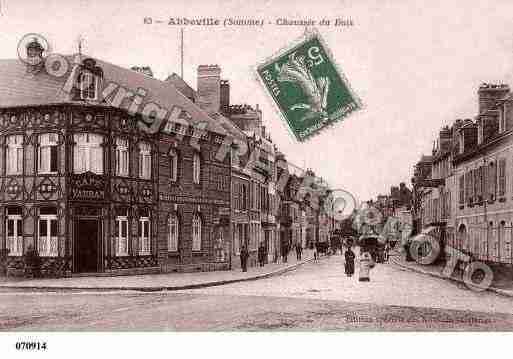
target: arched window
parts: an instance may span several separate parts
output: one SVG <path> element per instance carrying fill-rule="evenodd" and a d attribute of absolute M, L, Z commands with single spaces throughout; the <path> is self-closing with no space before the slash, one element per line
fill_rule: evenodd
<path fill-rule="evenodd" d="M 178 217 L 177 219 L 177 217 L 175 213 L 174 213 L 169 216 L 169 230 L 168 247 L 168 251 L 173 252 L 179 251 L 178 250 L 179 227 Z"/>
<path fill-rule="evenodd" d="M 199 154 L 198 153 L 194 153 L 193 158 L 193 181 L 195 184 L 199 184 L 200 183 L 201 171 L 201 158 Z"/>
<path fill-rule="evenodd" d="M 103 140 L 103 136 L 101 135 L 89 133 L 78 133 L 74 134 L 74 148 L 74 173 L 82 173 L 90 171 L 97 174 L 103 174 L 103 149 L 102 144 Z"/>
<path fill-rule="evenodd" d="M 96 100 L 97 98 L 98 81 L 98 77 L 91 72 L 86 70 L 85 70 L 78 76 L 78 81 L 80 88 L 80 95 L 81 99 L 86 100 Z"/>
<path fill-rule="evenodd" d="M 21 256 L 23 253 L 23 248 L 22 215 L 22 211 L 21 207 L 8 207 L 7 210 L 6 228 L 7 230 L 7 248 L 9 251 L 8 256 Z"/>
<path fill-rule="evenodd" d="M 129 150 L 128 139 L 116 138 L 116 148 L 115 152 L 116 160 L 116 175 L 125 177 L 129 175 Z"/>
<path fill-rule="evenodd" d="M 39 211 L 39 220 L 38 243 L 38 251 L 40 256 L 53 257 L 58 256 L 58 232 L 57 228 L 58 224 L 57 219 L 57 208 L 53 207 L 41 207 Z"/>
<path fill-rule="evenodd" d="M 169 151 L 170 165 L 170 179 L 173 183 L 177 181 L 178 161 L 178 155 L 176 151 L 177 150 L 172 149 Z"/>
<path fill-rule="evenodd" d="M 116 256 L 124 256 L 128 255 L 128 227 L 129 229 L 128 220 L 128 208 L 116 208 L 115 229 L 114 233 L 116 242 Z"/>
<path fill-rule="evenodd" d="M 151 179 L 151 145 L 147 143 L 141 143 L 139 146 L 139 178 L 146 179 Z"/>
<path fill-rule="evenodd" d="M 192 236 L 192 250 L 195 251 L 200 251 L 201 249 L 202 226 L 202 222 L 201 218 L 198 214 L 194 214 L 192 222 L 193 235 Z"/>
<path fill-rule="evenodd" d="M 140 211 L 139 220 L 139 255 L 148 255 L 151 253 L 151 249 L 150 245 L 151 241 L 150 215 L 148 210 L 145 209 Z"/>
<path fill-rule="evenodd" d="M 6 140 L 7 144 L 6 155 L 6 171 L 7 175 L 14 175 L 21 174 L 23 170 L 23 135 L 11 135 L 13 136 L 8 136 Z"/>
<path fill-rule="evenodd" d="M 58 146 L 58 135 L 54 133 L 48 133 L 39 135 L 38 165 L 38 173 L 56 173 L 58 165 L 57 160 Z"/>

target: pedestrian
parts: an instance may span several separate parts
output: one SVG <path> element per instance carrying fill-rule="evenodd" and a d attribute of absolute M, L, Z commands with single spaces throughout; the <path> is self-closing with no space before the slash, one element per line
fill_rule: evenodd
<path fill-rule="evenodd" d="M 296 253 L 296 257 L 297 261 L 300 261 L 301 259 L 301 247 L 299 243 L 296 243 L 295 248 Z"/>
<path fill-rule="evenodd" d="M 243 272 L 247 272 L 247 262 L 249 255 L 249 253 L 246 247 L 247 246 L 243 246 L 240 252 L 240 257 L 242 270 Z"/>
<path fill-rule="evenodd" d="M 288 256 L 288 252 L 289 250 L 287 242 L 284 242 L 282 248 L 282 261 L 283 263 L 287 263 Z"/>
<path fill-rule="evenodd" d="M 384 262 L 388 262 L 389 258 L 389 254 L 390 246 L 388 242 L 385 244 L 384 255 Z"/>
<path fill-rule="evenodd" d="M 370 281 L 370 275 L 369 275 L 371 267 L 372 258 L 369 252 L 366 251 L 361 254 L 360 259 L 359 280 L 360 281 Z"/>
<path fill-rule="evenodd" d="M 302 246 L 299 242 L 298 246 L 299 252 L 299 260 L 302 260 L 302 249 L 303 251 Z"/>
<path fill-rule="evenodd" d="M 314 262 L 315 261 L 317 261 L 318 257 L 318 244 L 316 241 L 313 247 Z"/>
<path fill-rule="evenodd" d="M 351 277 L 354 273 L 354 265 L 355 255 L 349 246 L 345 253 L 345 274 L 349 277 Z"/>
<path fill-rule="evenodd" d="M 258 254 L 258 259 L 260 267 L 262 267 L 264 266 L 265 258 L 265 250 L 263 244 L 264 243 L 261 243 L 258 249 L 257 256 Z"/>

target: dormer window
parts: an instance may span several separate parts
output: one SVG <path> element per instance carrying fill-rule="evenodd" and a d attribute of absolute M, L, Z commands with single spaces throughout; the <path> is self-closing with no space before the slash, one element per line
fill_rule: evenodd
<path fill-rule="evenodd" d="M 459 154 L 463 154 L 464 150 L 464 138 L 463 131 L 461 131 L 459 137 Z"/>
<path fill-rule="evenodd" d="M 478 144 L 482 144 L 483 143 L 484 135 L 483 129 L 484 125 L 483 121 L 481 118 L 478 122 Z"/>
<path fill-rule="evenodd" d="M 503 133 L 505 130 L 506 124 L 506 120 L 504 110 L 504 105 L 500 107 L 499 108 L 499 133 Z"/>
<path fill-rule="evenodd" d="M 98 77 L 88 71 L 83 71 L 79 77 L 80 98 L 83 100 L 97 100 Z"/>
<path fill-rule="evenodd" d="M 99 85 L 100 81 L 103 77 L 103 72 L 101 68 L 96 65 L 96 61 L 91 58 L 87 58 L 82 61 L 81 69 L 77 79 L 77 86 L 79 97 L 80 99 L 88 101 L 94 101 L 98 100 Z"/>

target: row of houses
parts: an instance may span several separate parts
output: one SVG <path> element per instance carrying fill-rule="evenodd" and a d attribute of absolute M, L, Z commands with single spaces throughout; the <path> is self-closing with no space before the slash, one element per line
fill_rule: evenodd
<path fill-rule="evenodd" d="M 482 84 L 478 89 L 478 113 L 472 118 L 455 120 L 452 124 L 441 129 L 431 154 L 422 156 L 414 168 L 413 185 L 413 214 L 416 233 L 434 226 L 440 234 L 442 242 L 467 254 L 475 259 L 491 263 L 506 264 L 513 264 L 513 248 L 511 244 L 513 236 L 513 96 L 508 85 L 502 84 Z"/>
<path fill-rule="evenodd" d="M 250 251 L 250 265 L 255 265 L 257 248 L 262 245 L 266 248 L 268 261 L 274 261 L 294 244 L 327 240 L 330 229 L 323 207 L 310 205 L 311 195 L 321 202 L 330 190 L 322 181 L 308 181 L 308 196 L 297 196 L 309 175 L 315 177 L 313 171 L 294 168 L 272 142 L 262 123 L 262 111 L 257 107 L 230 104 L 230 84 L 221 78 L 221 68 L 216 65 L 199 65 L 196 91 L 175 73 L 163 81 L 154 78 L 149 67 L 126 69 L 80 53 L 66 57 L 70 63 L 78 63 L 77 70 L 67 76 L 55 77 L 44 69 L 43 47 L 35 40 L 27 45 L 27 60 L 0 60 L 0 266 L 6 275 L 23 275 L 27 253 L 38 252 L 43 275 L 60 276 L 88 273 L 120 274 L 229 269 L 239 265 L 238 256 L 243 245 Z M 159 131 L 151 133 L 143 126 L 155 122 L 155 115 L 144 110 L 134 94 L 145 96 L 143 101 L 173 110 Z M 104 94 L 106 86 L 113 83 L 121 85 L 113 97 L 126 96 L 115 105 Z M 63 91 L 71 78 L 70 91 Z"/>

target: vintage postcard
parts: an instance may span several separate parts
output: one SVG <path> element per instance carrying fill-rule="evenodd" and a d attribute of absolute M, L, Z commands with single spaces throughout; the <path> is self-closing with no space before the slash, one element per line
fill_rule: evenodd
<path fill-rule="evenodd" d="M 37 356 L 82 358 L 170 356 L 181 357 L 292 357 L 381 356 L 430 357 L 437 351 L 456 356 L 504 355 L 505 336 L 493 344 L 481 342 L 484 334 L 513 331 L 513 4 L 507 0 L 427 3 L 420 1 L 262 1 L 216 0 L 134 1 L 111 0 L 53 1 L 0 0 L 0 357 Z M 412 335 L 419 332 L 436 332 L 436 338 Z M 467 333 L 456 337 L 437 333 L 454 331 Z M 478 339 L 469 339 L 468 332 L 477 332 Z"/>

